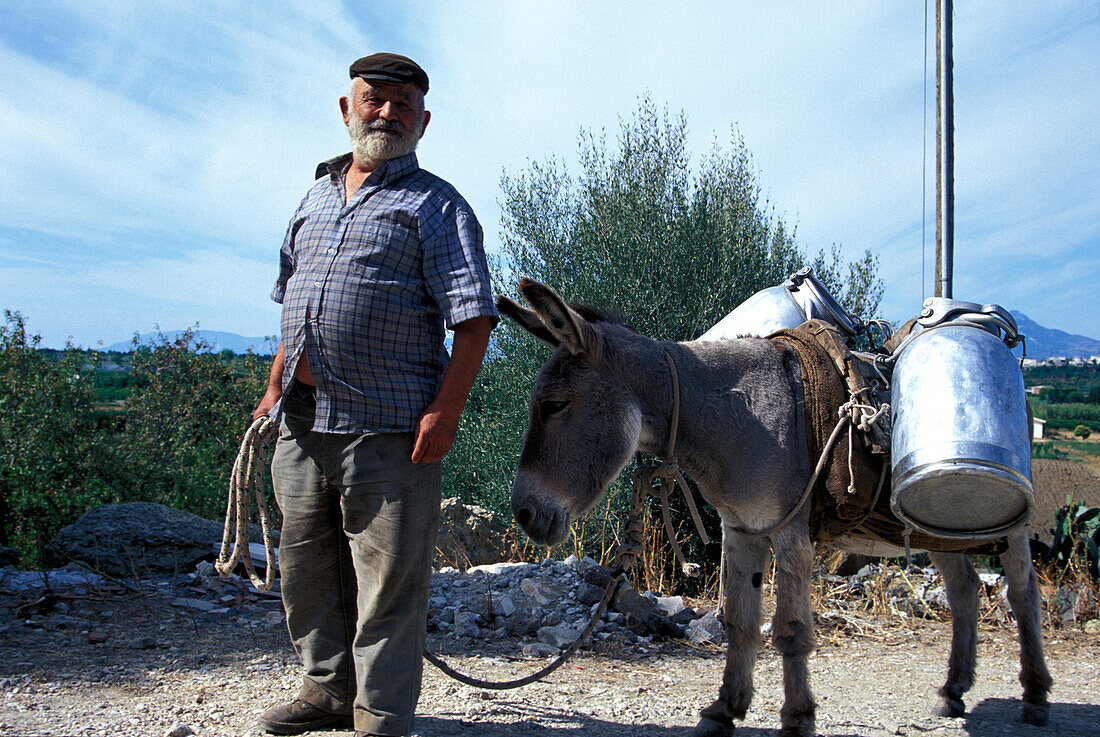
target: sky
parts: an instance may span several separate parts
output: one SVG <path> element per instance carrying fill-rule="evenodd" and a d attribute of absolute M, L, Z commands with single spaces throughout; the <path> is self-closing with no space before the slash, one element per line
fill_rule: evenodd
<path fill-rule="evenodd" d="M 501 177 L 555 157 L 576 174 L 580 131 L 605 131 L 610 144 L 643 95 L 689 120 L 688 147 L 696 162 L 716 142 L 728 148 L 734 130 L 743 137 L 774 215 L 796 229 L 797 242 L 810 254 L 837 244 L 849 260 L 868 250 L 877 255 L 886 292 L 878 316 L 901 321 L 916 314 L 933 289 L 935 140 L 934 2 L 901 2 L 528 2 L 521 0 L 447 2 L 214 2 L 0 0 L 0 308 L 19 312 L 47 347 L 108 345 L 143 332 L 193 327 L 256 336 L 277 334 L 279 307 L 269 299 L 286 222 L 312 181 L 316 163 L 350 149 L 336 100 L 348 89 L 347 65 L 370 52 L 393 51 L 415 58 L 430 75 L 432 120 L 418 151 L 421 165 L 451 181 L 473 206 L 485 228 L 487 251 L 500 251 Z M 955 153 L 955 297 L 1021 311 L 1045 326 L 1100 339 L 1100 2 L 956 1 L 954 19 Z"/>

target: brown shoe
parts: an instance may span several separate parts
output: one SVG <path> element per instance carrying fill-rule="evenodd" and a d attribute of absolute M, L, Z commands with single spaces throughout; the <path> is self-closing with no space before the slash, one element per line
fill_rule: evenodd
<path fill-rule="evenodd" d="M 296 699 L 290 703 L 274 707 L 264 712 L 258 720 L 260 727 L 269 733 L 283 735 L 296 735 L 326 726 L 352 726 L 352 716 L 328 712 L 300 699 Z"/>

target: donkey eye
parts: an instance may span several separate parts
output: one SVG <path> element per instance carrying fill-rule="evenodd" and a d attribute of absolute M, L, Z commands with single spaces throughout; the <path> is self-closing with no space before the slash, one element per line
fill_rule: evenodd
<path fill-rule="evenodd" d="M 544 400 L 540 402 L 540 411 L 543 417 L 548 417 L 558 413 L 565 409 L 568 405 L 568 401 L 552 400 Z"/>

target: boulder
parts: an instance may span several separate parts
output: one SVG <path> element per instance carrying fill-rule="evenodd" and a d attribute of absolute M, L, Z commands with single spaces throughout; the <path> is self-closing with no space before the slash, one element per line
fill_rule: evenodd
<path fill-rule="evenodd" d="M 21 554 L 19 550 L 1 545 L 0 546 L 0 568 L 11 566 L 17 568 L 21 561 Z"/>
<path fill-rule="evenodd" d="M 133 502 L 118 504 L 105 504 L 88 511 L 74 523 L 61 529 L 52 541 L 56 562 L 61 563 L 71 559 L 85 563 L 106 574 L 121 578 L 146 577 L 162 574 L 190 572 L 201 560 L 213 558 L 213 544 L 220 544 L 224 524 L 163 505 L 149 502 Z M 262 532 L 258 524 L 250 526 L 250 539 L 262 541 Z"/>
<path fill-rule="evenodd" d="M 504 559 L 504 539 L 507 529 L 505 525 L 495 513 L 480 506 L 464 504 L 459 498 L 453 497 L 442 500 L 440 520 L 436 541 L 436 553 L 434 564 L 437 569 L 446 566 L 452 566 L 463 572 L 472 567 L 495 563 Z"/>

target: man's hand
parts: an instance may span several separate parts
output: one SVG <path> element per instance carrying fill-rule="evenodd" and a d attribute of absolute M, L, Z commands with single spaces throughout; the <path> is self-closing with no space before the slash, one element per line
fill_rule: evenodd
<path fill-rule="evenodd" d="M 413 463 L 433 463 L 441 460 L 450 449 L 455 439 L 461 414 L 450 413 L 433 402 L 419 419 L 416 429 L 414 446 L 411 457 Z"/>
<path fill-rule="evenodd" d="M 280 387 L 269 386 L 256 409 L 254 411 L 252 417 L 253 421 L 269 414 L 271 410 L 281 397 L 282 393 Z"/>
<path fill-rule="evenodd" d="M 455 325 L 451 358 L 442 380 L 439 393 L 417 422 L 414 447 L 410 460 L 415 463 L 433 463 L 442 459 L 450 449 L 455 439 L 459 422 L 467 397 L 483 359 L 492 326 L 490 317 L 476 317 Z"/>

